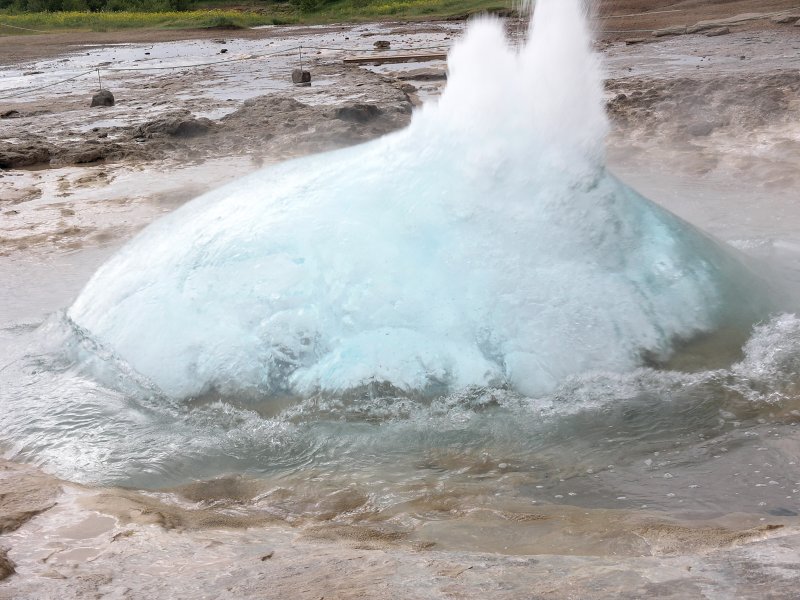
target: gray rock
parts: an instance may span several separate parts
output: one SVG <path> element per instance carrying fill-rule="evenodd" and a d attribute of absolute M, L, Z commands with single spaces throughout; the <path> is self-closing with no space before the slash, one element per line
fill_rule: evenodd
<path fill-rule="evenodd" d="M 309 71 L 305 70 L 297 69 L 292 70 L 292 82 L 295 84 L 303 84 L 311 82 L 311 75 Z"/>
<path fill-rule="evenodd" d="M 89 164 L 103 161 L 111 154 L 120 149 L 117 144 L 101 144 L 96 140 L 87 140 L 87 141 L 60 154 L 53 160 L 53 164 Z"/>
<path fill-rule="evenodd" d="M 343 121 L 358 123 L 365 123 L 376 118 L 381 114 L 381 110 L 374 104 L 357 103 L 349 106 L 340 107 L 336 112 L 336 118 Z"/>
<path fill-rule="evenodd" d="M 653 31 L 653 37 L 662 37 L 669 36 L 682 35 L 687 32 L 687 28 L 684 26 L 674 26 Z"/>
<path fill-rule="evenodd" d="M 51 158 L 51 151 L 49 147 L 38 143 L 32 143 L 30 144 L 12 144 L 0 145 L 0 168 L 6 169 L 30 166 L 49 162 Z"/>
<path fill-rule="evenodd" d="M 687 29 L 687 33 L 691 34 L 703 32 L 708 30 L 731 25 L 736 25 L 768 18 L 769 13 L 743 13 L 728 18 L 700 21 Z"/>
<path fill-rule="evenodd" d="M 380 50 L 385 50 L 390 49 L 390 41 L 384 40 L 379 40 L 373 43 L 373 45 L 375 49 Z"/>
<path fill-rule="evenodd" d="M 15 110 L 9 110 L 0 114 L 0 119 L 18 118 L 22 117 L 22 114 Z"/>
<path fill-rule="evenodd" d="M 206 118 L 201 118 L 197 119 L 189 115 L 176 115 L 157 119 L 139 126 L 135 129 L 133 138 L 150 138 L 158 134 L 162 134 L 179 138 L 192 138 L 204 135 L 215 128 L 215 124 L 210 120 Z"/>
<path fill-rule="evenodd" d="M 730 34 L 731 32 L 730 28 L 726 27 L 721 27 L 714 29 L 709 30 L 704 34 L 708 37 L 715 37 Z"/>
<path fill-rule="evenodd" d="M 800 20 L 800 11 L 795 13 L 785 14 L 776 16 L 771 19 L 771 22 L 777 24 L 792 24 L 799 20 Z"/>
<path fill-rule="evenodd" d="M 16 565 L 12 560 L 8 558 L 6 549 L 0 549 L 0 582 L 16 572 L 15 569 Z"/>
<path fill-rule="evenodd" d="M 114 106 L 115 100 L 113 94 L 108 90 L 101 90 L 92 97 L 91 107 L 100 106 Z"/>
<path fill-rule="evenodd" d="M 402 72 L 395 77 L 400 80 L 433 81 L 447 81 L 447 73 L 446 69 L 428 68 L 422 68 L 418 69 L 414 69 Z"/>

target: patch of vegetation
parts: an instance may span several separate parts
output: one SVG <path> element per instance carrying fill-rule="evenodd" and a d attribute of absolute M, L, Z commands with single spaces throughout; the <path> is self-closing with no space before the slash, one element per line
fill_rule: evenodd
<path fill-rule="evenodd" d="M 136 28 L 164 28 L 175 29 L 208 28 L 235 29 L 263 25 L 277 24 L 276 19 L 284 24 L 288 18 L 284 15 L 280 17 L 262 13 L 221 10 L 163 11 L 148 12 L 142 11 L 104 11 L 96 12 L 84 11 L 28 12 L 17 14 L 0 14 L 0 22 L 13 26 L 43 31 L 56 30 L 76 30 L 109 31 Z M 0 26 L 0 34 L 18 34 L 26 31 Z M 158 2 L 163 0 L 145 0 Z M 109 0 L 113 2 L 120 0 Z"/>
<path fill-rule="evenodd" d="M 282 2 L 251 0 L 100 0 L 0 0 L 0 35 L 17 35 L 26 33 L 25 29 L 13 29 L 17 27 L 40 31 L 59 30 L 80 30 L 107 31 L 135 28 L 210 28 L 231 29 L 265 25 L 278 25 L 300 23 L 322 24 L 335 22 L 392 19 L 412 20 L 466 16 L 480 12 L 508 12 L 511 0 L 290 0 Z"/>
<path fill-rule="evenodd" d="M 511 4 L 510 0 L 305 0 L 296 0 L 302 21 L 312 22 L 362 21 L 391 18 L 408 19 L 464 17 L 482 12 L 508 12 Z"/>

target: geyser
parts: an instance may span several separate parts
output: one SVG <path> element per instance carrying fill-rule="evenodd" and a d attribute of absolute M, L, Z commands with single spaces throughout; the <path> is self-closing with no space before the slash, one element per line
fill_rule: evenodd
<path fill-rule="evenodd" d="M 336 393 L 371 382 L 387 382 L 403 390 L 419 392 L 506 384 L 527 395 L 547 392 L 569 375 L 592 371 L 626 371 L 639 365 L 645 356 L 666 358 L 681 340 L 728 325 L 748 326 L 759 313 L 748 271 L 714 241 L 632 191 L 607 172 L 602 159 L 606 124 L 602 95 L 602 74 L 578 0 L 539 0 L 526 44 L 517 51 L 509 46 L 499 20 L 475 20 L 447 59 L 451 77 L 441 98 L 417 111 L 409 128 L 368 144 L 272 166 L 195 200 L 147 228 L 97 272 L 67 313 L 73 322 L 169 395 L 182 398 L 212 391 L 241 395 Z"/>

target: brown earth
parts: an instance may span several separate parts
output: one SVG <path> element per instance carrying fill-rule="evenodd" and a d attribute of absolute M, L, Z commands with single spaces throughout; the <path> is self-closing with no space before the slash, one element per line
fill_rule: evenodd
<path fill-rule="evenodd" d="M 650 31 L 675 26 L 690 26 L 700 21 L 721 19 L 747 13 L 768 13 L 795 9 L 800 10 L 798 3 L 794 0 L 683 0 L 676 1 L 661 0 L 600 0 L 596 13 L 600 20 L 599 31 L 604 32 L 604 37 L 612 39 L 623 39 L 646 36 Z M 753 28 L 774 27 L 769 21 L 764 20 L 742 26 Z M 643 30 L 624 33 L 615 33 L 622 30 Z"/>

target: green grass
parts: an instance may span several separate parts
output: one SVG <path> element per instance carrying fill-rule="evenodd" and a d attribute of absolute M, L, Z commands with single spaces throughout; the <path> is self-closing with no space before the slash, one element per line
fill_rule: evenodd
<path fill-rule="evenodd" d="M 456 17 L 487 11 L 508 10 L 511 0 L 337 0 L 325 3 L 321 0 L 300 0 L 299 5 L 284 3 L 266 3 L 249 0 L 232 4 L 233 0 L 201 0 L 201 4 L 191 11 L 151 12 L 46 12 L 14 13 L 10 11 L 0 11 L 0 23 L 41 31 L 111 31 L 125 29 L 187 29 L 217 27 L 246 27 L 275 24 L 317 24 L 391 19 L 412 20 Z M 18 35 L 35 33 L 0 25 L 0 35 Z"/>
<path fill-rule="evenodd" d="M 407 20 L 445 18 L 470 15 L 482 12 L 490 12 L 509 9 L 511 4 L 510 0 L 340 0 L 336 2 L 324 5 L 317 9 L 301 13 L 302 21 L 313 23 L 377 20 L 389 18 Z"/>
<path fill-rule="evenodd" d="M 158 12 L 47 12 L 12 14 L 0 14 L 0 22 L 17 27 L 46 31 L 83 30 L 98 31 L 109 31 L 125 29 L 147 29 L 151 28 L 174 29 L 184 29 L 218 27 L 249 27 L 261 25 L 280 24 L 291 21 L 294 15 L 277 12 L 273 14 L 257 12 L 226 10 L 194 10 L 190 11 Z M 0 35 L 13 35 L 26 33 L 25 31 L 0 26 Z"/>

